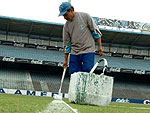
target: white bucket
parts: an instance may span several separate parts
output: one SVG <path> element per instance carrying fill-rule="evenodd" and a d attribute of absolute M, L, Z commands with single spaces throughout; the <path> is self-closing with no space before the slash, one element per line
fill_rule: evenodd
<path fill-rule="evenodd" d="M 69 87 L 68 98 L 69 96 L 69 102 L 73 102 L 79 104 L 86 104 L 93 105 L 104 106 L 108 106 L 111 101 L 112 97 L 113 84 L 114 78 L 112 77 L 101 74 L 101 75 L 96 74 L 92 73 L 82 72 L 78 72 L 71 75 L 71 77 Z"/>

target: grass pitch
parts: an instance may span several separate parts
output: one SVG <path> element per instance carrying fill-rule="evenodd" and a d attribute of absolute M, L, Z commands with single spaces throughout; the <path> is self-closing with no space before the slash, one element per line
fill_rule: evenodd
<path fill-rule="evenodd" d="M 44 97 L 26 96 L 14 95 L 0 94 L 0 113 L 38 113 L 44 110 L 53 99 L 53 98 Z M 68 99 L 63 99 L 64 101 L 72 107 L 78 110 L 79 113 L 150 113 L 150 105 L 137 104 L 121 103 L 111 102 L 109 106 L 105 107 L 100 106 L 82 105 L 77 104 L 69 103 Z"/>

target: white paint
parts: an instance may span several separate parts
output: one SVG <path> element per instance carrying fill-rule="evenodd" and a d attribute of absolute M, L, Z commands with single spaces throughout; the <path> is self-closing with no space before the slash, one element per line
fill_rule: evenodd
<path fill-rule="evenodd" d="M 46 109 L 39 113 L 78 113 L 77 110 L 78 109 L 75 109 L 70 106 L 62 100 L 55 100 L 57 99 L 54 100 L 50 103 Z"/>

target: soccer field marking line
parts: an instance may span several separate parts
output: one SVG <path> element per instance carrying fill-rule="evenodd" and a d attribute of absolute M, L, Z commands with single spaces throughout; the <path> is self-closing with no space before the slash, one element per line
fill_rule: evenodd
<path fill-rule="evenodd" d="M 141 109 L 146 110 L 150 110 L 150 108 L 144 107 L 130 107 L 128 108 L 135 109 Z M 110 107 L 120 107 L 125 108 L 127 106 L 119 106 L 113 105 Z"/>
<path fill-rule="evenodd" d="M 130 108 L 139 109 L 145 109 L 150 110 L 150 108 L 144 107 L 132 107 Z"/>
<path fill-rule="evenodd" d="M 75 109 L 70 106 L 62 100 L 54 100 L 50 103 L 49 103 L 47 107 L 45 108 L 47 109 L 45 109 L 41 112 L 38 113 L 57 113 L 55 112 L 59 113 L 61 112 L 62 113 L 78 113 L 77 109 Z"/>

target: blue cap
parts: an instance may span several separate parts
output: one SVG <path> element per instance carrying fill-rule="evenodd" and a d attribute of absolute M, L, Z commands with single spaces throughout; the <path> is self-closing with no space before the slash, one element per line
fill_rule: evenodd
<path fill-rule="evenodd" d="M 59 16 L 61 16 L 65 14 L 70 7 L 71 9 L 71 4 L 68 2 L 61 2 L 63 3 L 59 6 L 59 10 L 60 12 Z"/>

